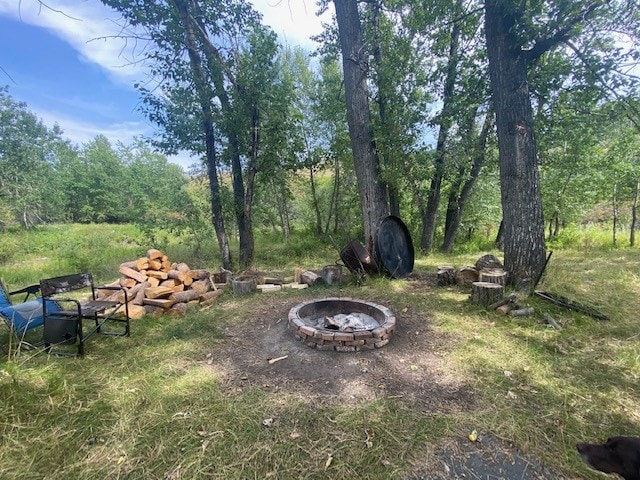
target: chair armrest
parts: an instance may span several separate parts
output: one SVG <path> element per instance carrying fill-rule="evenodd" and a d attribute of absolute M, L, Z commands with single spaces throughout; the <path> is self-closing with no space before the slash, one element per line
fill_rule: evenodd
<path fill-rule="evenodd" d="M 48 300 L 52 300 L 56 302 L 61 305 L 62 303 L 67 302 L 73 303 L 76 305 L 78 317 L 79 315 L 80 317 L 82 312 L 81 307 L 81 303 L 77 299 L 71 298 L 60 298 L 56 297 L 55 299 L 49 297 L 45 299 Z M 64 314 L 60 311 L 54 311 L 50 312 L 47 312 L 47 316 L 55 316 L 56 314 L 60 315 Z"/>
<path fill-rule="evenodd" d="M 13 291 L 9 292 L 8 295 L 11 296 L 23 293 L 26 293 L 25 300 L 26 301 L 29 297 L 30 295 L 37 296 L 40 290 L 40 288 L 39 284 L 35 284 Z"/>

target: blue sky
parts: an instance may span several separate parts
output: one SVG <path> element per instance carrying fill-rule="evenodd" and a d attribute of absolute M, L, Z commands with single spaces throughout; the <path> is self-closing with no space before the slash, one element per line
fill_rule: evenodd
<path fill-rule="evenodd" d="M 59 124 L 67 138 L 78 144 L 85 143 L 102 133 L 113 142 L 130 143 L 134 136 L 153 136 L 153 127 L 137 109 L 139 97 L 132 85 L 137 81 L 144 80 L 146 72 L 143 66 L 128 62 L 134 55 L 116 39 L 99 39 L 116 33 L 118 15 L 97 0 L 46 0 L 42 2 L 52 9 L 43 8 L 37 0 L 0 0 L 0 85 L 9 85 L 9 94 L 16 100 L 26 102 L 29 108 L 48 125 Z M 253 0 L 254 6 L 264 14 L 264 22 L 272 27 L 285 43 L 311 49 L 315 46 L 308 37 L 321 31 L 320 21 L 315 17 L 315 0 Z M 185 154 L 171 159 L 185 168 L 195 160 Z"/>

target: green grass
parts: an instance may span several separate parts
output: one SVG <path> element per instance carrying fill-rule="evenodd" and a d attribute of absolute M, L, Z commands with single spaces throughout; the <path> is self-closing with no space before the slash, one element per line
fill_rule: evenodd
<path fill-rule="evenodd" d="M 615 250 L 580 247 L 555 251 L 540 288 L 595 307 L 612 318 L 605 322 L 532 298 L 521 300 L 537 308 L 535 316 L 522 318 L 502 317 L 475 307 L 467 302 L 468 292 L 453 286 L 419 292 L 400 280 L 370 279 L 362 288 L 349 283 L 342 288 L 345 295 L 375 297 L 399 313 L 408 305 L 415 314 L 424 314 L 434 332 L 450 339 L 444 354 L 447 372 L 474 386 L 475 403 L 466 411 L 428 412 L 390 397 L 346 406 L 258 387 L 235 390 L 207 361 L 208 352 L 214 357 L 225 326 L 253 318 L 262 308 L 253 296 L 238 299 L 226 294 L 213 308 L 190 311 L 185 317 L 135 320 L 133 336 L 91 340 L 86 359 L 50 358 L 38 352 L 23 352 L 13 360 L 0 359 L 0 479 L 80 478 L 189 479 L 303 478 L 308 479 L 405 478 L 413 465 L 446 438 L 464 438 L 472 429 L 501 438 L 574 478 L 603 478 L 584 467 L 573 447 L 577 441 L 602 439 L 615 434 L 640 434 L 640 298 L 640 249 Z M 98 272 L 101 280 L 115 279 L 119 263 L 142 255 L 147 248 L 132 227 L 96 226 L 53 226 L 36 233 L 21 234 L 13 240 L 18 246 L 0 267 L 0 274 L 12 289 L 43 278 L 84 268 Z M 258 239 L 256 269 L 284 273 L 296 266 L 320 267 L 338 258 L 334 248 L 314 239 L 294 239 L 287 245 L 274 238 Z M 437 264 L 472 265 L 482 252 L 451 256 L 417 257 L 415 273 L 433 273 Z M 168 256 L 216 270 L 215 253 L 191 256 L 188 246 L 178 243 L 165 247 Z M 564 327 L 560 332 L 545 325 L 539 316 L 542 311 L 551 313 Z M 272 429 L 262 426 L 264 418 L 275 418 Z M 109 231 L 109 241 L 99 240 Z"/>

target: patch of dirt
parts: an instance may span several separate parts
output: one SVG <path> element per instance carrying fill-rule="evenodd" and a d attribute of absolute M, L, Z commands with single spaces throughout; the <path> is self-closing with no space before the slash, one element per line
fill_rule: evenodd
<path fill-rule="evenodd" d="M 267 387 L 316 398 L 326 402 L 337 401 L 341 403 L 373 400 L 381 396 L 417 404 L 426 412 L 447 412 L 471 408 L 474 401 L 473 389 L 458 380 L 444 368 L 446 350 L 449 340 L 431 329 L 429 318 L 416 312 L 394 312 L 399 321 L 388 345 L 379 349 L 357 352 L 320 351 L 307 346 L 295 338 L 287 323 L 288 311 L 307 297 L 288 298 L 285 304 L 276 295 L 260 294 L 259 314 L 250 320 L 225 330 L 228 341 L 216 349 L 216 357 L 223 360 L 223 372 L 231 388 Z M 286 359 L 269 364 L 268 360 L 287 355 Z M 376 302 L 380 299 L 359 298 Z"/>
<path fill-rule="evenodd" d="M 432 329 L 429 314 L 408 308 L 403 312 L 393 311 L 397 318 L 397 328 L 387 346 L 376 350 L 346 353 L 314 350 L 296 339 L 287 324 L 289 310 L 297 304 L 310 298 L 307 294 L 283 299 L 280 295 L 257 294 L 260 298 L 249 320 L 223 330 L 227 338 L 215 347 L 216 368 L 223 376 L 231 393 L 254 387 L 265 388 L 328 403 L 355 403 L 373 400 L 380 397 L 391 398 L 417 406 L 425 413 L 443 413 L 472 410 L 475 403 L 473 386 L 457 377 L 445 358 L 455 340 Z M 506 479 L 536 480 L 567 478 L 556 475 L 538 461 L 525 456 L 496 438 L 485 436 L 481 442 L 451 441 L 425 453 L 424 461 L 407 480 L 464 478 L 493 480 Z M 413 274 L 408 280 L 411 288 L 427 290 L 435 286 L 435 276 Z M 358 299 L 384 304 L 384 299 L 362 296 Z M 287 356 L 271 365 L 267 360 Z M 318 292 L 318 298 L 328 296 Z"/>

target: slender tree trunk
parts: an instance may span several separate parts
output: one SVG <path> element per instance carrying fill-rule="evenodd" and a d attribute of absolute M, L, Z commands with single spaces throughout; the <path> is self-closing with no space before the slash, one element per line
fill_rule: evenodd
<path fill-rule="evenodd" d="M 194 82 L 198 93 L 205 136 L 207 173 L 209 178 L 213 223 L 221 253 L 222 266 L 226 269 L 232 268 L 232 261 L 228 238 L 224 224 L 220 191 L 217 173 L 217 156 L 215 144 L 215 138 L 213 112 L 211 107 L 213 96 L 206 81 L 202 66 L 202 60 L 198 51 L 196 38 L 186 3 L 181 0 L 174 0 L 174 4 L 177 10 L 186 35 L 185 42 L 190 61 L 190 67 L 194 77 Z"/>
<path fill-rule="evenodd" d="M 387 196 L 385 185 L 380 179 L 380 166 L 374 140 L 369 103 L 367 81 L 368 67 L 362 37 L 360 20 L 358 12 L 357 0 L 334 0 L 341 48 L 347 110 L 347 118 L 361 205 L 366 248 L 375 256 L 375 235 L 380 222 L 388 215 Z"/>
<path fill-rule="evenodd" d="M 453 25 L 450 40 L 447 70 L 443 92 L 443 105 L 440 119 L 439 130 L 436 148 L 435 170 L 431 181 L 423 223 L 421 242 L 421 249 L 425 252 L 431 251 L 433 247 L 437 213 L 440 201 L 442 183 L 446 158 L 446 145 L 451 123 L 451 103 L 456 82 L 459 57 L 459 48 L 460 26 L 456 21 Z"/>
<path fill-rule="evenodd" d="M 314 166 L 312 165 L 309 169 L 310 179 L 310 183 L 312 198 L 312 202 L 316 218 L 316 232 L 319 236 L 323 233 L 322 228 L 322 222 L 319 204 L 316 188 L 314 174 Z"/>
<path fill-rule="evenodd" d="M 640 178 L 638 178 L 634 190 L 634 194 L 631 212 L 632 216 L 630 236 L 630 246 L 633 247 L 635 246 L 635 232 L 638 227 L 637 220 L 637 215 L 638 205 L 640 193 Z"/>
<path fill-rule="evenodd" d="M 495 111 L 498 138 L 502 204 L 504 228 L 504 262 L 511 283 L 518 288 L 531 288 L 544 266 L 546 258 L 545 252 L 544 225 L 532 112 L 527 77 L 527 59 L 521 49 L 517 33 L 515 13 L 518 5 L 498 0 L 485 0 L 485 27 L 493 103 Z"/>
<path fill-rule="evenodd" d="M 248 267 L 253 263 L 254 255 L 254 238 L 251 218 L 253 196 L 255 183 L 255 177 L 257 173 L 257 165 L 259 152 L 260 138 L 260 113 L 258 107 L 254 105 L 251 112 L 252 126 L 252 149 L 247 168 L 247 179 L 246 192 L 244 198 L 243 214 L 244 236 L 240 235 L 240 261 L 242 266 Z"/>
<path fill-rule="evenodd" d="M 386 77 L 382 72 L 383 54 L 379 21 L 381 5 L 381 2 L 370 2 L 368 5 L 371 11 L 371 16 L 374 35 L 373 57 L 376 72 L 375 79 L 377 85 L 380 131 L 385 135 L 388 131 L 387 105 L 388 103 L 387 95 L 388 83 Z M 383 141 L 380 147 L 380 156 L 383 166 L 387 169 L 387 173 L 385 182 L 388 193 L 389 209 L 391 214 L 399 217 L 400 213 L 399 200 L 399 193 L 397 189 L 397 182 L 390 182 L 388 181 L 390 171 L 393 167 L 388 147 L 389 141 Z"/>
<path fill-rule="evenodd" d="M 618 247 L 617 234 L 618 225 L 619 221 L 619 211 L 618 202 L 617 187 L 618 187 L 617 183 L 614 183 L 613 190 L 612 200 L 613 218 L 612 227 L 613 245 L 616 249 Z"/>
<path fill-rule="evenodd" d="M 478 178 L 485 159 L 487 141 L 493 120 L 493 112 L 489 111 L 486 116 L 473 153 L 473 161 L 469 177 L 464 183 L 460 191 L 452 188 L 451 194 L 447 210 L 447 219 L 445 223 L 445 235 L 441 250 L 443 253 L 450 253 L 453 247 L 459 228 L 463 212 L 473 188 Z"/>
<path fill-rule="evenodd" d="M 337 218 L 338 193 L 339 195 L 340 175 L 339 164 L 336 156 L 336 159 L 334 169 L 333 187 L 329 211 L 325 225 L 324 231 L 328 233 L 329 231 L 331 219 L 334 218 L 334 214 Z"/>

